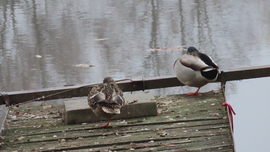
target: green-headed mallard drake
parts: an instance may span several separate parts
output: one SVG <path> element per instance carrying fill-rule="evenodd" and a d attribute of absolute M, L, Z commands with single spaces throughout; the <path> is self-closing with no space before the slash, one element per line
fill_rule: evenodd
<path fill-rule="evenodd" d="M 219 73 L 219 69 L 217 65 L 211 58 L 211 57 L 205 54 L 200 52 L 194 47 L 189 47 L 186 54 L 183 55 L 175 61 L 173 68 L 176 75 L 179 81 L 185 85 L 194 87 L 198 87 L 197 91 L 193 93 L 189 93 L 186 95 L 193 95 L 197 94 L 200 88 L 205 85 L 209 82 L 214 82 L 217 78 Z"/>
<path fill-rule="evenodd" d="M 98 116 L 101 117 L 107 118 L 108 120 L 107 124 L 99 127 L 105 127 L 109 126 L 112 117 L 118 114 L 120 114 L 121 110 L 121 108 L 125 105 L 125 101 L 123 97 L 123 93 L 112 78 L 111 77 L 107 77 L 103 79 L 103 84 L 96 86 L 93 87 L 90 92 L 88 96 L 88 103 L 93 112 Z"/>

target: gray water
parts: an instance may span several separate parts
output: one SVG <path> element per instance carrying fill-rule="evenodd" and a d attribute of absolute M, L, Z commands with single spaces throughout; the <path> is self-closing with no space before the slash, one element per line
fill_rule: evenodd
<path fill-rule="evenodd" d="M 120 0 L 116 1 L 72 0 L 59 1 L 31 0 L 1 0 L 0 5 L 0 91 L 34 90 L 42 88 L 55 87 L 73 84 L 80 84 L 101 82 L 104 77 L 111 76 L 116 80 L 137 77 L 150 77 L 174 75 L 172 68 L 174 61 L 184 53 L 185 48 L 192 45 L 211 56 L 219 66 L 221 70 L 226 70 L 253 66 L 266 65 L 270 64 L 270 11 L 270 0 L 256 0 L 250 1 L 240 0 L 236 1 L 206 0 L 168 0 L 164 1 L 154 0 L 138 0 L 132 1 Z M 270 117 L 268 97 L 270 78 L 261 78 L 227 83 L 226 88 L 227 99 L 233 106 L 237 114 L 235 118 L 235 140 L 237 152 L 269 151 L 270 133 L 268 129 L 270 125 L 269 117 Z M 154 95 L 161 95 L 183 93 L 196 90 L 196 88 L 184 87 L 176 87 L 172 88 L 153 90 Z M 202 92 L 220 88 L 218 84 L 210 84 L 202 88 Z"/>

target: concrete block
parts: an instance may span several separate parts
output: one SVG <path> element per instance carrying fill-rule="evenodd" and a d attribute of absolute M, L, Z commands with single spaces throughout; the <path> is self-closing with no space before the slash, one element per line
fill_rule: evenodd
<path fill-rule="evenodd" d="M 155 101 L 150 101 L 155 98 L 154 97 L 151 93 L 138 93 L 134 94 L 124 94 L 124 97 L 126 101 L 126 105 L 123 108 L 120 115 L 116 115 L 111 119 L 124 119 L 140 117 L 154 116 L 157 115 L 157 106 Z M 96 116 L 90 108 L 87 102 L 87 98 L 85 97 L 83 98 L 74 99 L 67 101 L 64 102 L 65 108 L 65 122 L 66 124 L 70 124 L 88 122 L 94 122 L 102 120 L 107 120 Z"/>
<path fill-rule="evenodd" d="M 135 101 L 142 102 L 147 102 L 152 100 L 156 98 L 152 95 L 154 94 L 148 93 L 136 93 L 134 94 L 124 94 L 124 96 L 126 103 L 131 103 Z"/>

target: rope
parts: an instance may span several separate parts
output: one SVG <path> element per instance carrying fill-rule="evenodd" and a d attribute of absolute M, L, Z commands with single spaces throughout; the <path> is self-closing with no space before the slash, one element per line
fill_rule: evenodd
<path fill-rule="evenodd" d="M 75 88 L 62 91 L 52 94 L 46 96 L 42 96 L 34 99 L 19 103 L 18 104 L 10 105 L 9 108 L 11 108 L 15 106 L 19 106 L 25 104 L 35 101 L 47 98 L 53 96 L 57 95 L 70 91 L 81 88 L 82 87 L 77 87 L 79 88 Z"/>
<path fill-rule="evenodd" d="M 229 114 L 229 120 L 231 125 L 232 131 L 233 133 L 234 131 L 234 126 L 233 115 L 237 115 L 236 114 L 234 110 L 231 105 L 227 102 L 225 94 L 225 89 L 226 91 L 225 85 L 226 83 L 224 73 L 222 70 L 221 75 L 221 89 L 223 96 L 225 100 L 222 104 L 221 106 L 226 106 Z"/>
<path fill-rule="evenodd" d="M 11 108 L 15 106 L 18 106 L 28 103 L 39 100 L 43 99 L 57 95 L 67 92 L 81 88 L 85 87 L 89 87 L 102 84 L 103 83 L 99 83 L 97 84 L 86 85 L 80 86 L 79 87 L 66 90 L 65 90 L 55 93 L 45 96 L 43 96 L 33 99 L 27 101 L 12 105 L 9 106 L 9 108 Z M 117 80 L 114 82 L 119 82 L 129 80 L 131 79 L 120 79 L 122 80 Z"/>

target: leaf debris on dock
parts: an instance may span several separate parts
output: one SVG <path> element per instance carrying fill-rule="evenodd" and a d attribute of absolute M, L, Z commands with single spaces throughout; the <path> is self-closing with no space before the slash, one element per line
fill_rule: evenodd
<path fill-rule="evenodd" d="M 6 121 L 4 134 L 1 138 L 1 150 L 6 151 L 71 151 L 75 150 L 86 151 L 124 151 L 128 150 L 151 151 L 234 151 L 233 141 L 229 123 L 225 109 L 220 104 L 225 100 L 220 92 L 213 92 L 203 93 L 196 96 L 176 95 L 172 95 L 164 97 L 156 97 L 156 101 L 158 106 L 158 116 L 136 118 L 121 120 L 112 120 L 112 127 L 106 128 L 99 128 L 98 126 L 104 123 L 85 123 L 73 125 L 65 125 L 62 116 L 64 110 L 64 106 L 60 105 L 28 107 L 24 107 L 14 108 L 10 110 Z"/>

